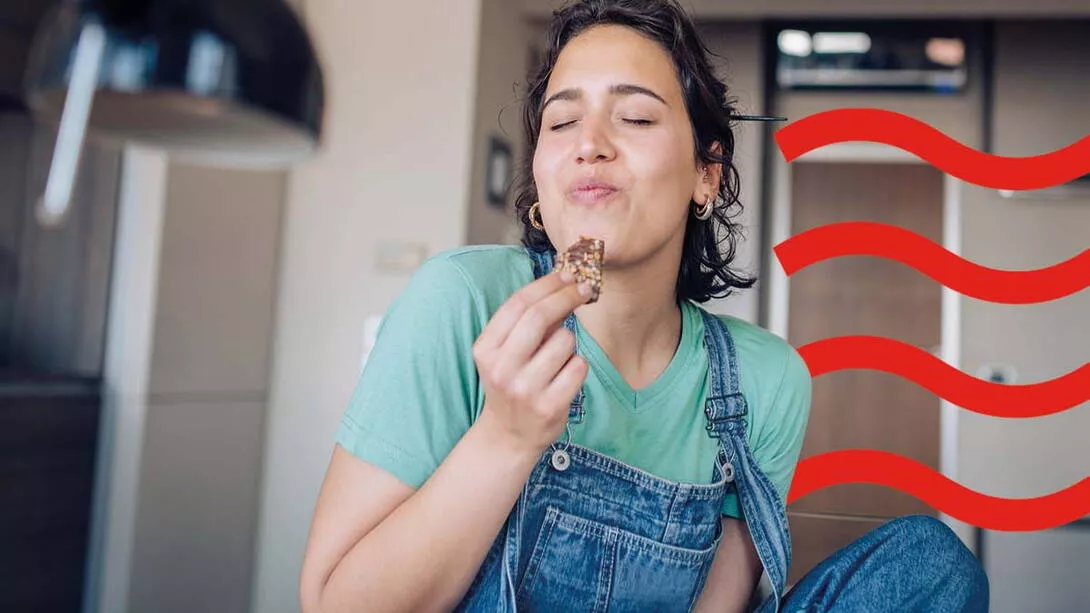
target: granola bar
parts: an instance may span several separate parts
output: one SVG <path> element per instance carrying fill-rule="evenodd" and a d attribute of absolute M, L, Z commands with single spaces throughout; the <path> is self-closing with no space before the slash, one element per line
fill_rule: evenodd
<path fill-rule="evenodd" d="M 592 297 L 588 300 L 588 304 L 596 302 L 600 294 L 602 282 L 602 267 L 604 259 L 604 242 L 599 239 L 582 237 L 557 257 L 557 269 L 570 271 L 578 282 L 586 282 L 593 291 Z"/>

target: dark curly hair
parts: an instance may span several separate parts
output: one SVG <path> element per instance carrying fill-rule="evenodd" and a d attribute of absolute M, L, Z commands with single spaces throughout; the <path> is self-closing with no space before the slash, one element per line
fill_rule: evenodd
<path fill-rule="evenodd" d="M 564 46 L 582 32 L 599 25 L 619 25 L 629 27 L 658 42 L 671 56 L 676 69 L 694 135 L 696 159 L 706 164 L 721 163 L 723 170 L 713 215 L 707 222 L 693 217 L 691 201 L 676 291 L 677 298 L 701 302 L 729 295 L 735 288 L 750 288 L 757 279 L 740 275 L 731 268 L 741 231 L 739 224 L 731 219 L 741 211 L 738 171 L 733 162 L 735 141 L 731 123 L 735 108 L 727 98 L 727 87 L 716 77 L 708 58 L 710 53 L 698 36 L 691 20 L 675 0 L 581 0 L 554 12 L 548 34 L 547 46 L 540 66 L 529 78 L 524 98 L 523 117 L 527 151 L 515 185 L 515 212 L 523 227 L 522 242 L 527 248 L 556 251 L 546 234 L 529 223 L 529 210 L 538 197 L 533 175 L 533 158 L 540 133 L 543 101 L 549 77 Z M 717 156 L 711 149 L 716 142 L 723 152 Z"/>

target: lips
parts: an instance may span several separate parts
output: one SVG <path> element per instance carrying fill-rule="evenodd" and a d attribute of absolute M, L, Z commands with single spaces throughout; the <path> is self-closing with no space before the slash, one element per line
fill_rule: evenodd
<path fill-rule="evenodd" d="M 618 187 L 608 182 L 599 179 L 589 178 L 585 178 L 579 180 L 572 184 L 568 191 L 569 198 L 574 202 L 584 204 L 596 204 L 609 199 L 620 191 Z"/>

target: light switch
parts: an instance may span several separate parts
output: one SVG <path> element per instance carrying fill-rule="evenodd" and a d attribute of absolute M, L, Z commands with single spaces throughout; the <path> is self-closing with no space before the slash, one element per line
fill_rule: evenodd
<path fill-rule="evenodd" d="M 427 245 L 420 243 L 387 241 L 378 243 L 376 258 L 376 268 L 379 272 L 412 274 L 427 258 L 428 250 Z"/>

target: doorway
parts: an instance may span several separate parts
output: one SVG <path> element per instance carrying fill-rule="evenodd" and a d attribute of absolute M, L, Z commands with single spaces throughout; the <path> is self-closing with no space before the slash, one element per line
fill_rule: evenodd
<path fill-rule="evenodd" d="M 882 336 L 914 345 L 956 365 L 956 295 L 919 271 L 894 261 L 868 256 L 839 257 L 819 262 L 796 272 L 788 279 L 772 255 L 768 320 L 772 331 L 785 337 L 795 348 L 827 338 L 851 335 Z M 822 148 L 788 165 L 780 160 L 776 168 L 776 196 L 772 214 L 773 246 L 790 237 L 823 225 L 852 221 L 871 221 L 906 228 L 957 253 L 957 181 L 906 153 L 882 146 L 848 144 Z M 814 378 L 811 414 L 800 459 L 843 449 L 877 449 L 908 457 L 952 478 L 957 409 L 922 387 L 902 377 L 873 370 L 843 370 Z M 940 515 L 925 503 L 891 488 L 866 484 L 844 484 L 817 491 L 787 506 L 794 552 L 788 580 L 792 584 L 822 559 L 890 518 L 911 514 Z"/>

